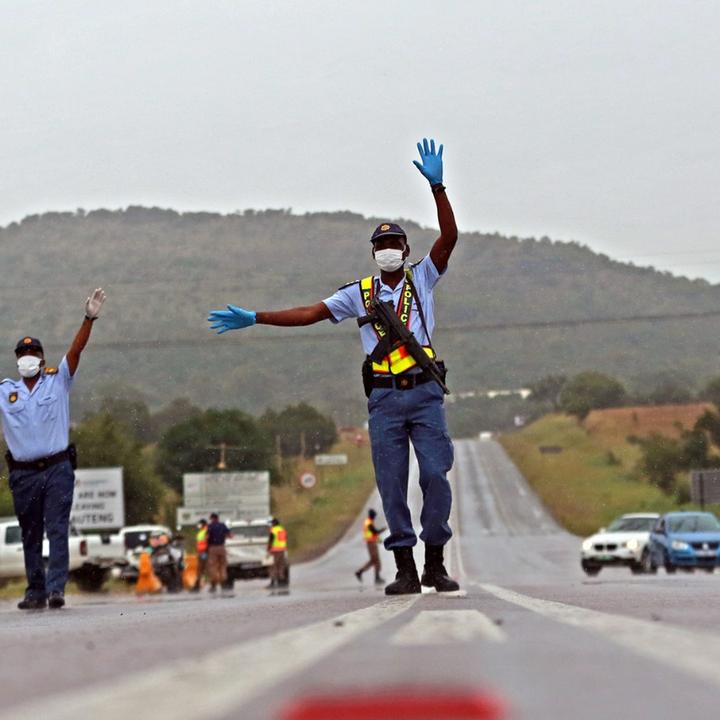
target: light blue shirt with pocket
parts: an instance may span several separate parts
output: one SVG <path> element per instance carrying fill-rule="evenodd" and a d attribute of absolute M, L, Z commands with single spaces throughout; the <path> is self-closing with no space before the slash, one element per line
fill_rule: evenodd
<path fill-rule="evenodd" d="M 66 357 L 64 357 L 55 372 L 45 369 L 30 392 L 23 379 L 6 379 L 0 382 L 0 411 L 3 431 L 6 443 L 15 460 L 27 462 L 46 457 L 65 450 L 68 446 L 70 425 L 69 394 L 74 379 L 70 372 Z"/>

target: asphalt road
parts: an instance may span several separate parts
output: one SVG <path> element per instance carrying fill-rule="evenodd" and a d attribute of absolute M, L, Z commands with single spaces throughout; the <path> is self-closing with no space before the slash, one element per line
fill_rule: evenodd
<path fill-rule="evenodd" d="M 707 719 L 720 707 L 720 653 L 717 575 L 635 576 L 621 569 L 607 571 L 588 581 L 579 568 L 579 540 L 558 528 L 496 442 L 456 442 L 454 537 L 447 554 L 451 573 L 460 579 L 464 592 L 454 597 L 427 595 L 387 600 L 368 580 L 360 586 L 352 572 L 366 559 L 358 523 L 338 545 L 317 562 L 292 568 L 292 593 L 286 597 L 270 597 L 259 580 L 237 585 L 235 597 L 213 599 L 209 595 L 153 598 L 75 598 L 60 612 L 19 613 L 9 602 L 0 606 L 1 657 L 0 720 L 7 718 L 212 718 L 275 719 L 307 694 L 377 698 L 394 689 L 405 696 L 438 695 L 449 687 L 454 697 L 480 693 L 506 702 L 505 717 L 550 720 Z M 383 552 L 386 577 L 392 576 L 390 556 Z M 401 718 L 401 699 L 386 718 Z M 417 508 L 420 493 L 415 488 L 411 499 Z"/>

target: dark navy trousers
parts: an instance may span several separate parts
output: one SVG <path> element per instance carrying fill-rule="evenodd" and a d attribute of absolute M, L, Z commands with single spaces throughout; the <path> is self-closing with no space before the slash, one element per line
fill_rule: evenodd
<path fill-rule="evenodd" d="M 15 512 L 19 521 L 22 533 L 25 566 L 28 585 L 25 597 L 43 599 L 51 592 L 64 592 L 68 576 L 69 554 L 68 540 L 69 534 L 69 519 L 73 501 L 74 473 L 69 461 L 64 461 L 40 471 L 34 470 L 15 470 L 10 473 L 9 483 L 13 498 Z M 49 560 L 46 574 L 42 552 L 44 533 L 49 539 Z"/>
<path fill-rule="evenodd" d="M 411 389 L 374 388 L 368 400 L 370 438 L 377 485 L 381 496 L 384 512 L 390 533 L 383 543 L 388 550 L 416 545 L 417 540 L 407 502 L 409 463 L 409 443 L 412 442 L 419 465 L 419 482 L 423 497 L 423 504 L 420 520 L 422 528 L 420 539 L 427 544 L 444 545 L 453 535 L 448 523 L 452 501 L 451 489 L 447 477 L 454 460 L 453 446 L 448 433 L 443 407 L 443 392 L 435 382 L 428 382 Z"/>

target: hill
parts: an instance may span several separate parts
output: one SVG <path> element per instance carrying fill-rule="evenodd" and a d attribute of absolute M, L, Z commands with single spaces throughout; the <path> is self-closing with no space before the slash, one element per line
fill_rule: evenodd
<path fill-rule="evenodd" d="M 638 472 L 637 465 L 641 452 L 637 445 L 628 443 L 627 436 L 647 437 L 654 432 L 677 437 L 681 426 L 688 430 L 709 406 L 703 403 L 694 404 L 623 408 L 593 411 L 582 425 L 569 416 L 556 414 L 544 416 L 521 431 L 501 436 L 501 443 L 559 523 L 571 531 L 581 535 L 589 535 L 622 513 L 647 511 L 664 512 L 680 508 L 675 499 L 664 494 Z M 561 448 L 560 452 L 540 453 L 541 446 Z"/>
<path fill-rule="evenodd" d="M 328 323 L 304 329 L 254 328 L 219 338 L 209 333 L 205 320 L 208 310 L 232 302 L 257 310 L 314 302 L 328 296 L 340 285 L 373 271 L 368 235 L 379 220 L 347 212 L 294 215 L 285 210 L 247 211 L 226 215 L 133 207 L 118 211 L 102 210 L 38 214 L 0 229 L 4 281 L 0 287 L 0 333 L 8 346 L 0 370 L 14 374 L 12 346 L 26 332 L 43 338 L 51 361 L 59 359 L 81 319 L 82 302 L 91 288 L 102 284 L 110 296 L 82 366 L 77 401 L 86 406 L 105 393 L 143 396 L 155 407 L 174 397 L 185 396 L 198 405 L 238 406 L 252 412 L 306 400 L 332 412 L 343 425 L 364 418 L 363 398 L 359 374 L 362 355 L 356 328 L 347 322 L 337 328 Z M 720 309 L 720 287 L 614 261 L 577 244 L 463 232 L 449 273 L 437 289 L 438 349 L 449 361 L 449 383 L 455 391 L 517 386 L 548 373 L 573 373 L 589 367 L 611 373 L 628 382 L 646 374 L 673 370 L 700 381 L 717 373 L 718 317 L 661 321 L 587 323 L 602 318 L 706 312 Z M 408 231 L 414 259 L 428 252 L 437 232 L 400 219 Z M 562 326 L 532 326 L 560 320 L 574 321 Z"/>

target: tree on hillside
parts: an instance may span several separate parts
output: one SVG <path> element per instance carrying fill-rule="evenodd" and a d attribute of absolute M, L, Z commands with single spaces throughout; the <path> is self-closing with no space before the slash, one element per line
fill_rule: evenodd
<path fill-rule="evenodd" d="M 195 405 L 188 398 L 176 398 L 163 408 L 157 412 L 153 413 L 150 418 L 150 437 L 154 440 L 160 439 L 168 429 L 176 425 L 203 414 L 203 410 Z"/>
<path fill-rule="evenodd" d="M 552 405 L 553 410 L 558 410 L 560 401 L 560 394 L 567 381 L 566 375 L 548 375 L 540 379 L 527 385 L 531 392 L 530 399 L 535 402 L 546 402 Z"/>
<path fill-rule="evenodd" d="M 135 439 L 142 442 L 147 442 L 150 431 L 150 412 L 146 403 L 141 399 L 129 397 L 105 396 L 101 402 L 99 412 L 109 415 L 117 422 L 125 426 Z"/>
<path fill-rule="evenodd" d="M 169 485 L 178 491 L 182 490 L 182 473 L 216 471 L 221 455 L 220 444 L 226 444 L 226 471 L 241 470 L 257 471 L 274 469 L 274 444 L 272 438 L 253 417 L 239 410 L 224 410 L 210 409 L 169 428 L 158 444 L 158 471 Z"/>
<path fill-rule="evenodd" d="M 143 452 L 142 444 L 134 437 L 125 423 L 106 412 L 101 412 L 84 420 L 72 433 L 72 438 L 78 449 L 78 467 L 102 467 L 123 466 L 126 524 L 132 524 L 151 521 L 157 514 L 166 489 L 151 462 Z"/>
<path fill-rule="evenodd" d="M 559 406 L 561 410 L 582 420 L 588 415 L 591 410 L 605 408 L 621 406 L 626 398 L 626 392 L 624 386 L 617 380 L 607 375 L 593 371 L 588 371 L 579 374 L 570 379 L 561 390 Z"/>
<path fill-rule="evenodd" d="M 720 408 L 720 375 L 710 380 L 699 394 L 699 398 L 713 403 L 716 407 Z"/>
<path fill-rule="evenodd" d="M 332 419 L 323 415 L 315 408 L 304 402 L 294 406 L 289 406 L 278 413 L 268 409 L 261 418 L 260 423 L 270 436 L 279 439 L 282 456 L 299 456 L 304 450 L 305 457 L 310 457 L 315 454 L 327 451 L 338 439 L 337 429 Z"/>

